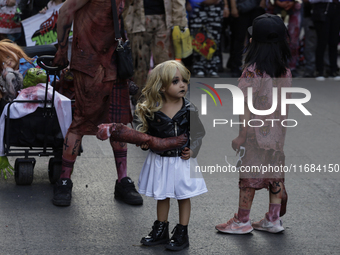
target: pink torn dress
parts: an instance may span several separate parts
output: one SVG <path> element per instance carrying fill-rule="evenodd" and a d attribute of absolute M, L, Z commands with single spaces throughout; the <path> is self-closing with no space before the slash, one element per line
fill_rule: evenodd
<path fill-rule="evenodd" d="M 248 87 L 252 87 L 252 102 L 255 109 L 260 110 L 266 110 L 271 109 L 273 102 L 273 88 L 277 88 L 277 106 L 275 111 L 268 115 L 262 116 L 251 113 L 250 119 L 252 120 L 250 123 L 253 127 L 248 126 L 246 142 L 243 146 L 245 147 L 245 154 L 242 158 L 242 166 L 250 170 L 253 166 L 253 171 L 240 173 L 239 187 L 244 189 L 248 187 L 258 189 L 267 188 L 275 182 L 284 182 L 284 171 L 273 171 L 265 173 L 255 171 L 255 166 L 258 170 L 264 166 L 278 170 L 280 166 L 284 166 L 285 162 L 285 157 L 283 149 L 285 140 L 286 130 L 285 126 L 293 124 L 286 122 L 282 126 L 282 121 L 288 118 L 288 106 L 286 115 L 281 115 L 281 87 L 292 87 L 291 71 L 287 70 L 286 74 L 280 78 L 272 78 L 267 74 L 259 71 L 254 64 L 245 68 L 239 80 L 238 86 L 243 92 L 245 97 L 245 101 L 248 105 L 247 91 Z M 290 98 L 290 93 L 288 93 L 286 98 Z M 268 121 L 268 119 L 275 119 L 275 121 Z"/>

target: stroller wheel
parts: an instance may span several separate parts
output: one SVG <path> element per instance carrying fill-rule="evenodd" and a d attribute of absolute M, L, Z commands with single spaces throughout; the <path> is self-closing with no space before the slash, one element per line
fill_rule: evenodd
<path fill-rule="evenodd" d="M 23 159 L 17 158 L 15 162 L 15 181 L 17 185 L 29 185 L 33 182 L 33 178 L 34 168 L 36 160 L 33 158 Z"/>
<path fill-rule="evenodd" d="M 61 174 L 62 167 L 62 163 L 61 159 L 51 158 L 50 157 L 48 171 L 49 179 L 51 184 L 55 184 L 59 179 Z"/>

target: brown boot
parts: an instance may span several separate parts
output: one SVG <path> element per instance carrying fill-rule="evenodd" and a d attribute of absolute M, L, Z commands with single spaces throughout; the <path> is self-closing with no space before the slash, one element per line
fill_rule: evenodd
<path fill-rule="evenodd" d="M 107 124 L 103 124 L 99 126 L 99 130 L 97 134 L 97 138 L 103 140 L 108 139 L 110 132 L 110 141 L 127 142 L 125 143 L 135 144 L 139 146 L 143 144 L 148 145 L 149 149 L 151 149 L 155 152 L 161 152 L 174 149 L 179 148 L 185 144 L 189 138 L 184 134 L 176 137 L 162 138 L 154 137 L 144 133 L 140 132 L 128 127 L 123 124 L 114 123 L 112 124 Z M 107 130 L 108 125 L 110 125 L 108 133 Z"/>

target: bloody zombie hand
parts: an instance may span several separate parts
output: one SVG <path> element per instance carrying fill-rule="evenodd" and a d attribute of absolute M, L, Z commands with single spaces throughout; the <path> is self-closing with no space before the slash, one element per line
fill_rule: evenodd
<path fill-rule="evenodd" d="M 185 144 L 189 138 L 184 134 L 180 136 L 175 137 L 163 138 L 154 137 L 144 133 L 140 132 L 128 127 L 123 124 L 114 123 L 112 124 L 102 124 L 98 126 L 99 129 L 97 133 L 97 138 L 103 140 L 104 140 L 110 137 L 110 141 L 127 142 L 125 143 L 135 144 L 139 146 L 143 144 L 148 146 L 152 150 L 155 152 L 161 152 L 174 149 L 179 148 Z"/>
<path fill-rule="evenodd" d="M 53 66 L 58 66 L 63 67 L 68 65 L 67 51 L 58 49 L 58 50 L 54 58 L 53 62 Z"/>

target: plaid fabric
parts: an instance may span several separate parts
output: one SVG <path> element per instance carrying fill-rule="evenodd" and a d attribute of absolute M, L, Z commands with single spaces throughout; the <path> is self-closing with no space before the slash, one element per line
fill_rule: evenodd
<path fill-rule="evenodd" d="M 103 82 L 102 81 L 105 77 L 105 69 L 99 65 L 94 78 L 82 72 L 76 70 L 72 70 L 74 76 L 75 98 L 75 109 L 72 123 L 69 129 L 70 132 L 81 135 L 95 135 L 98 130 L 97 126 L 103 123 L 117 122 L 126 124 L 132 122 L 132 117 L 130 109 L 129 92 L 127 80 L 118 80 Z"/>
<path fill-rule="evenodd" d="M 132 118 L 130 106 L 129 87 L 127 83 L 127 80 L 122 80 L 118 78 L 116 79 L 118 80 L 113 81 L 113 86 L 112 91 L 110 97 L 109 118 L 109 122 L 111 123 L 115 122 L 116 123 L 120 123 L 127 124 L 132 122 Z"/>

